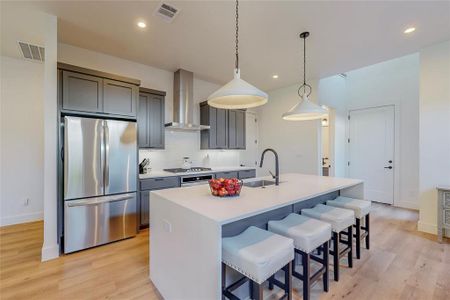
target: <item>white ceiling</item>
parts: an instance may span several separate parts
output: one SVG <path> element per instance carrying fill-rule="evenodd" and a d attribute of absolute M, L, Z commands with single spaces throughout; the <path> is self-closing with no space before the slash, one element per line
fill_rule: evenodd
<path fill-rule="evenodd" d="M 298 35 L 302 31 L 310 31 L 311 35 L 307 41 L 307 65 L 309 78 L 320 78 L 344 72 L 414 52 L 428 45 L 450 39 L 450 2 L 414 1 L 361 2 L 321 1 L 240 1 L 240 52 L 241 74 L 244 79 L 263 89 L 268 90 L 288 85 L 301 80 L 302 45 Z M 25 5 L 59 16 L 58 29 L 59 41 L 172 71 L 181 68 L 193 71 L 198 77 L 218 83 L 224 83 L 231 79 L 234 65 L 234 1 L 166 1 L 181 10 L 174 22 L 169 24 L 152 14 L 159 1 L 51 1 L 45 2 L 37 1 Z M 418 29 L 411 35 L 403 35 L 403 29 L 413 25 Z M 144 31 L 136 26 L 137 20 L 146 20 L 147 27 Z M 279 74 L 278 80 L 271 79 L 273 74 Z M 14 16 L 18 22 L 22 16 Z M 9 4 L 6 9 L 15 5 Z"/>

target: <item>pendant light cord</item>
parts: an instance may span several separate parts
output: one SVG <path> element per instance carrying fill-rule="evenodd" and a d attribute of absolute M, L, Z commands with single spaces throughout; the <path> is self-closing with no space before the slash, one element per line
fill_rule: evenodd
<path fill-rule="evenodd" d="M 303 84 L 299 87 L 298 91 L 298 95 L 302 98 L 305 93 L 307 92 L 306 89 L 306 88 L 310 88 L 307 94 L 308 97 L 311 93 L 312 89 L 310 85 L 306 83 L 306 39 L 309 35 L 309 32 L 304 32 L 300 34 L 300 38 L 304 39 L 303 40 Z M 302 92 L 303 89 L 303 94 Z"/>
<path fill-rule="evenodd" d="M 239 40 L 239 2 L 240 1 L 236 0 L 235 11 L 235 68 L 237 73 L 239 69 L 239 50 L 238 46 Z"/>
<path fill-rule="evenodd" d="M 304 42 L 303 48 L 304 52 L 303 66 L 304 72 L 303 71 L 304 78 L 303 84 L 305 87 L 306 83 L 306 37 L 303 38 Z"/>

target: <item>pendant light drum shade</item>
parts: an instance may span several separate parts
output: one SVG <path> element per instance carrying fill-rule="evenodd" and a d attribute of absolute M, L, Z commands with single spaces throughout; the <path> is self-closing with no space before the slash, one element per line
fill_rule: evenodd
<path fill-rule="evenodd" d="M 290 110 L 282 115 L 282 119 L 290 121 L 302 121 L 320 119 L 327 116 L 328 113 L 326 109 L 323 108 L 309 100 L 307 95 L 305 93 L 303 96 L 303 100 L 290 109 Z"/>
<path fill-rule="evenodd" d="M 301 100 L 287 112 L 282 115 L 282 119 L 290 121 L 302 121 L 320 119 L 324 118 L 328 115 L 328 111 L 315 103 L 309 100 L 309 96 L 311 93 L 312 89 L 310 85 L 306 83 L 306 38 L 310 35 L 309 32 L 303 32 L 300 34 L 300 38 L 303 39 L 303 76 L 303 83 L 298 90 L 298 95 L 300 96 Z M 306 92 L 306 88 L 309 88 L 309 93 Z M 303 88 L 303 94 L 300 92 Z"/>
<path fill-rule="evenodd" d="M 235 71 L 234 79 L 229 82 L 208 97 L 208 104 L 213 107 L 225 109 L 236 109 L 251 108 L 263 105 L 268 102 L 268 95 L 247 82 L 240 78 L 240 70 Z"/>
<path fill-rule="evenodd" d="M 224 109 L 238 109 L 251 108 L 263 105 L 268 101 L 268 94 L 262 91 L 240 78 L 239 59 L 239 1 L 236 0 L 235 10 L 236 8 L 235 21 L 235 60 L 234 79 L 216 91 L 207 98 L 208 104 L 213 107 Z"/>

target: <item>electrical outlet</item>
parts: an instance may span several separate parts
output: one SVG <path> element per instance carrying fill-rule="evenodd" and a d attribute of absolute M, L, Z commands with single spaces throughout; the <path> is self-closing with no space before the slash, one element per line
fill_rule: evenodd
<path fill-rule="evenodd" d="M 163 227 L 165 231 L 170 233 L 171 231 L 172 233 L 172 224 L 168 221 L 164 219 L 163 222 Z"/>
<path fill-rule="evenodd" d="M 26 198 L 24 202 L 24 206 L 28 206 L 29 205 L 31 200 L 28 198 Z"/>

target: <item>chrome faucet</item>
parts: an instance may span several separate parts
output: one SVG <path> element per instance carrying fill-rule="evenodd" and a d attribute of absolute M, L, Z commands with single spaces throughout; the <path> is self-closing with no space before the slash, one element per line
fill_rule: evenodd
<path fill-rule="evenodd" d="M 262 152 L 260 164 L 260 169 L 263 165 L 264 157 L 266 152 L 270 152 L 269 151 L 273 153 L 275 157 L 275 176 L 270 170 L 269 172 L 271 175 L 274 180 L 275 178 L 275 185 L 279 185 L 279 161 L 277 152 L 273 149 L 269 148 L 267 149 L 266 149 Z"/>

